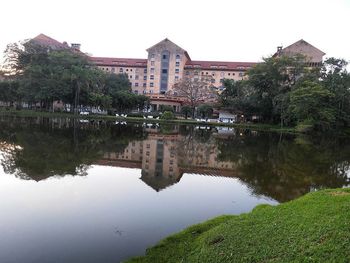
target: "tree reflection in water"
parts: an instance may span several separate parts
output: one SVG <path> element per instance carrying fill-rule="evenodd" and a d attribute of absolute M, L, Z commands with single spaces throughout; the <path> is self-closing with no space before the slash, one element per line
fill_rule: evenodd
<path fill-rule="evenodd" d="M 170 125 L 117 125 L 111 122 L 99 121 L 80 122 L 80 120 L 56 118 L 16 118 L 2 117 L 0 135 L 2 158 L 1 162 L 5 172 L 13 174 L 24 179 L 42 180 L 51 176 L 78 175 L 82 176 L 87 174 L 88 167 L 93 164 L 133 168 L 141 169 L 141 180 L 158 192 L 179 182 L 184 173 L 193 175 L 200 174 L 233 178 L 238 178 L 248 186 L 254 194 L 268 196 L 280 202 L 291 200 L 316 189 L 347 186 L 348 182 L 350 147 L 349 141 L 341 138 L 319 138 L 224 128 L 216 128 Z"/>

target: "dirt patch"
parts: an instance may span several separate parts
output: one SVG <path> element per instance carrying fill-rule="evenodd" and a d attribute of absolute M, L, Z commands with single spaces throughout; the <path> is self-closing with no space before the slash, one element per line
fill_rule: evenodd
<path fill-rule="evenodd" d="M 340 191 L 334 191 L 336 192 L 331 192 L 330 195 L 335 196 L 343 196 L 350 195 L 350 192 Z"/>

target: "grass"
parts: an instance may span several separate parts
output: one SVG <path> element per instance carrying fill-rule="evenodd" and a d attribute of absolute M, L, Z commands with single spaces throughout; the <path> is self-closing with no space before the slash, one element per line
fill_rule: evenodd
<path fill-rule="evenodd" d="M 188 228 L 161 241 L 155 246 L 146 250 L 146 256 L 133 258 L 128 261 L 133 263 L 176 262 L 199 262 L 203 263 L 210 262 L 350 262 L 350 189 L 336 189 L 334 190 L 324 190 L 308 194 L 298 199 L 277 206 L 261 205 L 257 206 L 252 212 L 235 216 L 222 216 Z"/>
<path fill-rule="evenodd" d="M 114 121 L 118 120 L 123 121 L 134 122 L 160 123 L 185 124 L 190 124 L 210 126 L 219 126 L 240 128 L 247 129 L 251 129 L 263 131 L 274 131 L 281 132 L 294 133 L 298 132 L 295 128 L 291 127 L 281 127 L 277 125 L 248 123 L 236 123 L 232 124 L 222 123 L 203 123 L 188 119 L 189 120 L 181 119 L 168 120 L 156 119 L 145 119 L 137 117 L 118 118 L 118 119 L 114 116 L 106 115 L 74 115 L 70 113 L 60 112 L 51 112 L 28 110 L 12 110 L 14 109 L 6 110 L 0 108 L 0 115 L 26 117 L 65 117 L 69 118 L 90 119 L 110 120 Z"/>

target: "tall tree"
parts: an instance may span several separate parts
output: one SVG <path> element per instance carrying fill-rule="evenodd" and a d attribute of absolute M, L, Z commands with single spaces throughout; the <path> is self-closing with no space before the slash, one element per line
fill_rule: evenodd
<path fill-rule="evenodd" d="M 194 119 L 195 109 L 197 106 L 205 101 L 211 101 L 216 100 L 217 94 L 216 89 L 212 86 L 210 82 L 210 78 L 206 78 L 192 77 L 189 76 L 184 78 L 179 82 L 174 85 L 173 90 L 174 94 L 183 98 L 185 102 L 191 107 L 192 111 L 192 116 Z"/>

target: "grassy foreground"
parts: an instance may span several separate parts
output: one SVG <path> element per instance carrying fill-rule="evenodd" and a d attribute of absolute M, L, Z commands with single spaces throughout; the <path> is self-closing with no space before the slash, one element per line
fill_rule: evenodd
<path fill-rule="evenodd" d="M 179 233 L 165 239 L 146 251 L 146 256 L 131 259 L 126 262 L 204 262 L 343 262 L 350 262 L 350 189 L 336 189 L 334 190 L 325 190 L 308 194 L 298 199 L 277 206 L 259 205 L 250 213 L 233 216 L 221 216 L 200 224 L 192 226 Z"/>

